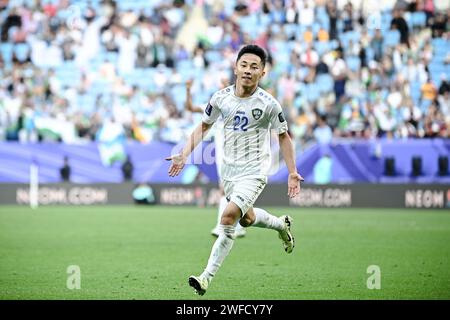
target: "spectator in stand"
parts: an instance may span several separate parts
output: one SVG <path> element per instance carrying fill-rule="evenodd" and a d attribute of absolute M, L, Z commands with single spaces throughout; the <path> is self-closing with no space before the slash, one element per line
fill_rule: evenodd
<path fill-rule="evenodd" d="M 391 29 L 395 29 L 399 31 L 400 35 L 400 42 L 409 46 L 409 28 L 407 23 L 403 16 L 402 11 L 396 8 L 393 12 L 393 18 L 391 22 Z"/>
<path fill-rule="evenodd" d="M 448 19 L 448 15 L 446 15 L 442 13 L 437 13 L 435 17 L 430 19 L 432 35 L 433 38 L 438 38 L 442 37 L 447 30 Z"/>
<path fill-rule="evenodd" d="M 327 1 L 326 4 L 327 13 L 329 18 L 329 34 L 330 40 L 333 40 L 337 39 L 337 29 L 338 13 L 334 1 Z"/>
<path fill-rule="evenodd" d="M 438 90 L 438 94 L 441 95 L 446 95 L 444 94 L 450 92 L 450 84 L 447 79 L 447 75 L 444 73 L 442 74 L 441 75 L 441 83 Z"/>
<path fill-rule="evenodd" d="M 345 95 L 345 86 L 348 74 L 347 70 L 347 66 L 343 57 L 343 52 L 340 50 L 336 50 L 336 56 L 335 60 L 331 69 L 331 74 L 334 80 L 334 89 L 335 97 L 338 103 L 341 97 Z"/>
<path fill-rule="evenodd" d="M 102 126 L 102 120 L 115 115 L 127 138 L 145 142 L 157 139 L 176 143 L 188 133 L 193 119 L 179 113 L 183 103 L 178 92 L 181 79 L 195 75 L 197 84 L 192 96 L 200 104 L 221 85 L 211 70 L 226 70 L 234 64 L 236 52 L 245 43 L 257 43 L 266 49 L 271 60 L 261 85 L 290 106 L 287 114 L 293 119 L 292 130 L 299 145 L 311 141 L 318 119 L 313 114 L 324 114 L 335 135 L 367 137 L 386 134 L 395 137 L 429 137 L 436 126 L 438 137 L 450 126 L 448 83 L 435 78 L 434 70 L 445 69 L 450 57 L 443 47 L 450 34 L 447 28 L 449 10 L 443 3 L 424 0 L 408 6 L 405 1 L 398 1 L 392 13 L 393 1 L 382 7 L 393 14 L 392 27 L 400 30 L 402 45 L 386 46 L 382 31 L 386 26 L 384 20 L 363 25 L 372 15 L 384 18 L 386 14 L 376 2 L 356 6 L 356 2 L 303 0 L 283 2 L 278 0 L 246 1 L 231 0 L 226 6 L 219 1 L 208 1 L 201 6 L 197 1 L 176 1 L 169 3 L 154 4 L 150 11 L 142 1 L 142 11 L 125 11 L 114 2 L 92 2 L 77 14 L 75 4 L 68 1 L 31 2 L 26 6 L 17 6 L 15 1 L 8 2 L 2 11 L 0 69 L 0 135 L 3 139 L 33 142 L 37 139 L 69 142 L 91 141 Z M 410 34 L 401 12 L 406 8 L 428 14 L 428 27 L 417 26 Z M 307 91 L 315 85 L 321 88 L 320 97 L 315 101 L 310 101 Z M 351 72 L 347 68 L 347 59 L 359 58 L 361 63 Z M 441 83 L 437 89 L 426 81 L 429 77 Z M 349 100 L 346 95 L 358 97 L 358 109 Z M 343 37 L 343 30 L 353 30 L 351 40 Z M 194 29 L 204 31 L 200 38 L 195 37 Z M 307 31 L 307 42 L 297 30 Z M 383 108 L 376 97 L 389 103 Z M 332 76 L 332 81 L 322 76 L 327 73 Z M 185 12 L 196 12 L 189 19 Z M 361 123 L 368 127 L 360 132 Z M 409 88 L 408 93 L 397 88 Z M 189 33 L 181 33 L 187 27 Z M 338 126 L 340 118 L 344 126 Z M 399 105 L 399 94 L 403 97 Z"/>
<path fill-rule="evenodd" d="M 301 54 L 300 59 L 301 64 L 307 67 L 315 68 L 319 61 L 319 56 L 317 52 L 313 49 L 313 45 L 312 44 L 308 44 L 306 49 L 304 53 Z"/>
<path fill-rule="evenodd" d="M 318 41 L 323 42 L 328 42 L 329 40 L 329 35 L 328 31 L 321 27 L 318 32 L 317 37 Z"/>
<path fill-rule="evenodd" d="M 370 45 L 372 49 L 374 52 L 374 60 L 380 63 L 383 56 L 383 40 L 384 40 L 380 29 L 376 29 L 375 32 L 375 34 L 371 41 Z"/>
<path fill-rule="evenodd" d="M 314 36 L 311 27 L 307 27 L 303 34 L 303 39 L 304 43 L 311 44 L 314 40 Z"/>
<path fill-rule="evenodd" d="M 417 3 L 417 10 L 425 12 L 426 16 L 426 25 L 427 27 L 431 25 L 432 17 L 433 19 L 435 9 L 434 6 L 434 0 L 418 0 Z"/>
<path fill-rule="evenodd" d="M 437 89 L 435 85 L 432 81 L 431 78 L 428 78 L 426 82 L 422 85 L 421 90 L 421 99 L 430 101 L 434 101 L 436 99 L 437 95 Z"/>
<path fill-rule="evenodd" d="M 332 131 L 331 129 L 326 122 L 326 116 L 324 115 L 318 115 L 317 118 L 318 118 L 317 125 L 313 132 L 314 137 L 317 142 L 321 144 L 329 144 L 332 140 Z"/>

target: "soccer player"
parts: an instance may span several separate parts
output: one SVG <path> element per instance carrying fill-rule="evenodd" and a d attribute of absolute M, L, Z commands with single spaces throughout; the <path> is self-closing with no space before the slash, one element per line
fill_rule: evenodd
<path fill-rule="evenodd" d="M 215 161 L 218 175 L 221 182 L 221 167 L 223 156 L 223 145 L 224 141 L 223 136 L 223 130 L 224 126 L 221 118 L 218 118 L 215 124 L 214 132 L 215 152 Z M 216 226 L 212 229 L 211 234 L 218 237 L 220 233 L 220 223 L 222 214 L 227 204 L 226 198 L 223 192 L 223 187 L 220 183 L 220 188 L 222 195 L 220 199 L 217 214 L 217 221 Z M 204 108 L 199 107 L 193 105 L 192 98 L 191 89 L 193 82 L 191 79 L 186 82 L 186 98 L 185 109 L 191 112 L 204 113 Z M 246 232 L 245 228 L 237 223 L 235 231 L 235 237 L 245 237 Z M 223 89 L 229 85 L 227 79 L 221 79 Z"/>
<path fill-rule="evenodd" d="M 260 208 L 253 208 L 254 203 L 267 183 L 267 177 L 270 165 L 270 128 L 277 131 L 281 150 L 289 172 L 288 181 L 288 197 L 296 197 L 300 191 L 300 182 L 304 180 L 298 173 L 296 168 L 293 145 L 288 133 L 287 124 L 280 105 L 272 96 L 258 86 L 260 79 L 265 75 L 264 68 L 267 56 L 263 49 L 255 45 L 247 45 L 239 51 L 234 69 L 236 80 L 235 84 L 219 91 L 214 94 L 204 112 L 202 121 L 193 132 L 180 154 L 165 158 L 172 161 L 168 172 L 170 176 L 176 176 L 181 172 L 189 155 L 202 140 L 220 114 L 224 122 L 224 153 L 221 177 L 228 203 L 221 217 L 220 234 L 214 244 L 206 267 L 200 276 L 189 276 L 189 284 L 200 295 L 204 294 L 233 245 L 235 237 L 235 227 L 238 222 L 245 227 L 251 226 L 272 229 L 278 232 L 285 251 L 291 253 L 295 245 L 291 229 L 293 219 L 288 216 L 277 217 Z"/>

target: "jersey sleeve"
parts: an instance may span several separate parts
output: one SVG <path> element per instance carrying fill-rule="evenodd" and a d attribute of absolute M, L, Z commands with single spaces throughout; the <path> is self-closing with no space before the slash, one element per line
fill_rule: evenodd
<path fill-rule="evenodd" d="M 205 123 L 209 124 L 213 124 L 218 118 L 220 114 L 220 110 L 218 104 L 217 94 L 214 94 L 211 98 L 205 109 L 203 113 L 202 120 Z"/>
<path fill-rule="evenodd" d="M 274 102 L 271 107 L 270 118 L 271 128 L 275 130 L 277 134 L 281 134 L 288 131 L 288 129 L 287 122 L 280 105 L 278 102 L 274 101 Z"/>

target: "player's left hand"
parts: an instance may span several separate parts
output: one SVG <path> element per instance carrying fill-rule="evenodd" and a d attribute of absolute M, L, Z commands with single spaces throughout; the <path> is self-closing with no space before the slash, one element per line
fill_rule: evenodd
<path fill-rule="evenodd" d="M 304 181 L 303 177 L 300 174 L 296 173 L 290 173 L 288 177 L 288 195 L 290 198 L 294 198 L 295 197 L 299 194 L 300 190 L 300 182 Z"/>
<path fill-rule="evenodd" d="M 170 167 L 168 172 L 170 177 L 172 177 L 176 176 L 181 172 L 184 167 L 186 160 L 181 154 L 177 154 L 170 157 L 165 158 L 165 160 L 172 161 L 172 163 Z"/>

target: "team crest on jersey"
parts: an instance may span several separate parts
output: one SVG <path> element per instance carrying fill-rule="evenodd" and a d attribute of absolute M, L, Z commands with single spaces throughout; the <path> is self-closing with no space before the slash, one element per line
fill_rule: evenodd
<path fill-rule="evenodd" d="M 258 109 L 253 109 L 252 112 L 252 114 L 255 120 L 257 120 L 261 117 L 263 112 L 262 110 L 257 108 Z"/>

